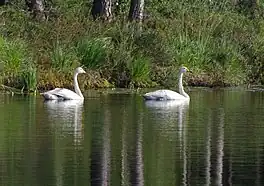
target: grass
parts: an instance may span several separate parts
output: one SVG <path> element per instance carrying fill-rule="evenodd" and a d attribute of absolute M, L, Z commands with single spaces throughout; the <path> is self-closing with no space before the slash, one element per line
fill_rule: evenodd
<path fill-rule="evenodd" d="M 142 87 L 165 86 L 176 86 L 178 68 L 183 64 L 191 69 L 194 73 L 187 76 L 186 83 L 195 86 L 233 86 L 249 84 L 264 84 L 264 19 L 262 15 L 264 7 L 261 3 L 252 13 L 252 7 L 244 7 L 247 5 L 235 6 L 228 1 L 171 1 L 160 1 L 156 0 L 146 3 L 145 10 L 147 14 L 142 26 L 142 32 L 138 33 L 138 26 L 134 23 L 127 22 L 124 16 L 128 14 L 129 3 L 124 3 L 119 11 L 115 13 L 114 22 L 106 23 L 99 21 L 93 21 L 89 14 L 91 7 L 84 1 L 67 0 L 66 2 L 58 0 L 49 11 L 47 22 L 38 22 L 32 19 L 29 13 L 23 10 L 22 5 L 13 1 L 16 6 L 0 7 L 1 16 L 0 39 L 0 68 L 2 72 L 1 81 L 5 85 L 30 91 L 38 89 L 48 89 L 58 86 L 72 86 L 72 72 L 78 66 L 84 66 L 89 73 L 82 81 L 84 88 L 115 87 Z"/>
<path fill-rule="evenodd" d="M 77 45 L 77 54 L 80 60 L 80 63 L 86 67 L 89 68 L 93 69 L 97 69 L 100 67 L 102 67 L 106 60 L 107 53 L 106 52 L 108 43 L 107 38 L 84 38 L 79 41 Z"/>
<path fill-rule="evenodd" d="M 151 68 L 150 65 L 150 60 L 145 57 L 141 55 L 136 55 L 138 56 L 135 56 L 132 62 L 128 64 L 128 69 L 130 73 L 129 73 L 131 77 L 130 76 L 131 81 L 130 83 L 130 87 L 144 87 L 149 86 L 150 82 L 151 82 L 150 77 Z"/>
<path fill-rule="evenodd" d="M 76 56 L 73 48 L 65 46 L 57 41 L 53 46 L 53 47 L 51 50 L 50 56 L 51 64 L 52 68 L 56 69 L 56 70 L 64 72 L 72 70 L 72 69 L 77 66 L 75 64 L 77 60 L 77 56 Z"/>
<path fill-rule="evenodd" d="M 37 86 L 36 72 L 36 68 L 33 61 L 31 57 L 27 52 L 27 45 L 21 40 L 11 40 L 5 39 L 2 37 L 0 37 L 0 60 L 2 64 L 2 84 L 7 84 L 13 87 L 24 89 L 28 91 L 35 91 Z"/>
<path fill-rule="evenodd" d="M 22 76 L 23 83 L 27 91 L 31 92 L 35 92 L 37 87 L 37 71 L 36 67 L 32 66 L 29 67 L 25 70 L 23 71 L 21 76 Z"/>

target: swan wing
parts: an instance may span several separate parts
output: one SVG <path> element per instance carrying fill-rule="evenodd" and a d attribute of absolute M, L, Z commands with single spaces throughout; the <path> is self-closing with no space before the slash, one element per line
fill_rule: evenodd
<path fill-rule="evenodd" d="M 169 90 L 155 90 L 157 91 L 150 92 L 143 95 L 143 97 L 147 100 L 178 100 L 187 99 L 184 96 L 176 92 Z"/>
<path fill-rule="evenodd" d="M 58 97 L 55 93 L 62 89 L 63 88 L 55 88 L 55 89 L 47 91 L 43 93 L 40 94 L 44 96 L 43 97 L 47 100 L 56 100 L 60 99 L 59 96 Z"/>
<path fill-rule="evenodd" d="M 55 88 L 55 89 L 44 92 L 43 94 L 52 94 L 62 89 L 63 88 Z"/>
<path fill-rule="evenodd" d="M 60 99 L 69 100 L 82 99 L 79 95 L 72 91 L 68 89 L 62 88 L 55 88 L 55 89 L 48 91 L 44 93 L 43 94 L 43 95 L 45 99 L 55 100 Z"/>
<path fill-rule="evenodd" d="M 54 94 L 60 97 L 61 97 L 66 100 L 69 100 L 82 99 L 80 96 L 71 90 L 63 88 L 62 88 L 58 90 L 53 93 Z"/>

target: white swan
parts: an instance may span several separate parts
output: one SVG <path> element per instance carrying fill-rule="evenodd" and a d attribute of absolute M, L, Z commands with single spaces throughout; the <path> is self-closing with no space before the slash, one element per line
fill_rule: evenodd
<path fill-rule="evenodd" d="M 73 79 L 74 81 L 74 86 L 75 92 L 72 91 L 68 89 L 64 88 L 56 88 L 52 90 L 42 93 L 43 97 L 47 100 L 83 100 L 84 98 L 79 87 L 77 78 L 78 74 L 83 73 L 87 73 L 82 69 L 84 68 L 79 67 L 75 70 Z"/>
<path fill-rule="evenodd" d="M 183 73 L 189 71 L 187 67 L 181 67 L 179 71 L 179 84 L 178 82 L 179 88 L 179 93 L 169 90 L 159 90 L 147 93 L 142 96 L 146 99 L 144 100 L 178 100 L 183 101 L 188 100 L 186 101 L 190 100 L 190 98 L 188 94 L 184 91 L 182 83 Z"/>

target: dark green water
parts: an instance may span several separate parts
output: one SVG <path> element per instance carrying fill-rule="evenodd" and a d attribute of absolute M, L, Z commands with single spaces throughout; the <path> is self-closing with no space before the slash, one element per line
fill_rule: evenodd
<path fill-rule="evenodd" d="M 73 102 L 58 103 L 50 102 L 43 102 L 42 97 L 14 95 L 0 95 L 0 185 L 7 186 L 13 185 L 58 186 L 108 185 L 115 186 L 143 185 L 152 186 L 215 185 L 264 185 L 264 92 L 257 92 L 241 90 L 217 90 L 191 89 L 190 94 L 191 100 L 189 105 L 175 105 L 171 103 L 162 103 L 144 102 L 140 93 L 118 92 L 109 92 L 102 94 L 96 91 L 86 92 L 84 105 Z"/>

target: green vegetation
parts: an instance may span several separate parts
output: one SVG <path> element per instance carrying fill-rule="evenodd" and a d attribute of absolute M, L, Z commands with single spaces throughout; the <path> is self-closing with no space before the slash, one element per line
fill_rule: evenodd
<path fill-rule="evenodd" d="M 35 91 L 37 83 L 36 78 L 36 66 L 28 53 L 26 43 L 23 41 L 18 39 L 12 40 L 5 39 L 2 37 L 0 37 L 0 59 L 1 63 L 3 66 L 2 73 L 1 84 L 13 85 L 15 87 L 20 89 L 24 89 L 25 88 L 30 91 Z"/>
<path fill-rule="evenodd" d="M 106 61 L 107 51 L 107 46 L 104 40 L 94 39 L 90 38 L 90 39 L 85 38 L 79 42 L 77 47 L 77 51 L 80 61 L 81 64 L 89 68 L 95 69 L 99 68 L 103 66 L 105 61 Z"/>
<path fill-rule="evenodd" d="M 89 71 L 88 75 L 82 78 L 83 88 L 113 87 L 142 87 L 165 86 L 175 86 L 179 66 L 183 64 L 190 68 L 193 73 L 187 75 L 186 83 L 193 86 L 232 86 L 250 84 L 264 84 L 264 3 L 256 0 L 256 5 L 248 4 L 241 0 L 235 4 L 230 1 L 192 1 L 188 0 L 180 1 L 171 0 L 167 1 L 154 0 L 145 4 L 146 17 L 140 30 L 137 22 L 127 22 L 129 2 L 125 0 L 116 13 L 113 9 L 114 17 L 113 22 L 106 22 L 99 20 L 94 21 L 90 15 L 91 5 L 83 1 L 72 0 L 68 1 L 57 0 L 55 4 L 47 4 L 47 20 L 41 21 L 34 19 L 30 13 L 24 9 L 25 5 L 22 1 L 12 1 L 12 5 L 0 6 L 0 66 L 2 71 L 0 83 L 12 87 L 31 91 L 49 89 L 57 86 L 72 87 L 72 70 L 81 64 Z"/>

